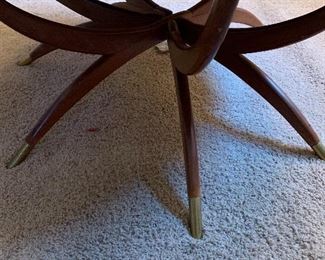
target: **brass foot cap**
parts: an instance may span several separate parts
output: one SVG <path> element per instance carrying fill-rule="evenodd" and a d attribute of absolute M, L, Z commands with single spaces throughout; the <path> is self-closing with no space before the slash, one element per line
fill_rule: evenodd
<path fill-rule="evenodd" d="M 30 65 L 33 61 L 31 57 L 26 58 L 25 60 L 19 61 L 17 63 L 18 66 L 25 66 Z"/>
<path fill-rule="evenodd" d="M 318 144 L 312 147 L 315 152 L 321 159 L 325 160 L 325 145 L 323 143 L 319 142 Z"/>
<path fill-rule="evenodd" d="M 200 197 L 195 197 L 197 198 L 190 198 L 189 204 L 190 208 L 190 228 L 191 234 L 194 238 L 198 239 L 202 238 L 203 233 L 202 230 L 202 224 L 201 205 L 201 201 Z"/>
<path fill-rule="evenodd" d="M 32 149 L 32 145 L 31 147 L 30 145 L 26 143 L 22 145 L 20 149 L 16 151 L 16 152 L 11 159 L 6 165 L 7 168 L 9 169 L 13 168 L 18 165 L 23 161 L 24 161 Z"/>

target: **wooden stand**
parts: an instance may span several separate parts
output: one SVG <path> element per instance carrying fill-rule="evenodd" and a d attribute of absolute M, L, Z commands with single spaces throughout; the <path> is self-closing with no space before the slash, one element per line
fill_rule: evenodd
<path fill-rule="evenodd" d="M 95 0 L 56 0 L 70 9 L 90 19 L 92 21 L 75 27 L 53 22 L 30 14 L 3 0 L 0 3 L 0 20 L 17 31 L 42 43 L 25 59 L 17 64 L 28 65 L 45 55 L 57 49 L 67 50 L 84 53 L 103 55 L 73 82 L 57 99 L 44 114 L 27 137 L 22 146 L 8 163 L 7 168 L 14 167 L 23 161 L 39 141 L 55 124 L 62 116 L 101 81 L 132 58 L 164 40 L 168 40 L 173 67 L 182 133 L 190 212 L 190 224 L 191 234 L 196 238 L 202 237 L 199 167 L 188 79 L 188 75 L 199 73 L 203 69 L 214 59 L 222 64 L 241 78 L 277 110 L 281 113 L 318 155 L 321 159 L 325 159 L 325 149 L 319 138 L 307 120 L 285 93 L 262 71 L 244 56 L 245 53 L 260 52 L 286 46 L 308 38 L 323 31 L 325 27 L 325 7 L 295 19 L 264 27 L 259 19 L 248 11 L 237 7 L 238 0 L 204 0 L 187 11 L 175 14 L 149 0 L 130 0 L 112 5 Z M 229 29 L 230 22 L 238 22 L 253 26 L 255 28 Z"/>

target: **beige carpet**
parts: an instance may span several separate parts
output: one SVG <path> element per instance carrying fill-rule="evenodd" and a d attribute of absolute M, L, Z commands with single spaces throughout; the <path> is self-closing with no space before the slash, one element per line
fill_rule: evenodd
<path fill-rule="evenodd" d="M 47 107 L 70 82 L 95 60 L 94 56 L 58 51 L 43 58 L 29 67 L 17 67 L 14 62 L 26 56 L 37 44 L 0 23 L 0 159 L 0 259 L 325 259 L 325 162 L 318 159 L 304 142 L 282 117 L 245 84 L 221 66 L 213 62 L 205 71 L 191 79 L 191 84 L 197 131 L 203 194 L 204 236 L 203 240 L 194 240 L 189 236 L 186 224 L 187 210 L 185 178 L 177 109 L 172 76 L 168 55 L 162 55 L 151 49 L 136 58 L 110 76 L 68 113 L 43 140 L 23 164 L 10 171 L 4 167 L 5 162 Z M 322 138 L 325 139 L 325 33 L 289 48 L 249 56 L 267 71 L 300 107 Z M 267 24 L 304 14 L 325 4 L 324 0 L 270 0 L 266 1 L 244 0 L 240 5 L 253 11 Z M 83 20 L 54 1 L 11 0 L 16 4 L 39 15 L 70 24 L 76 24 Z M 187 0 L 171 1 L 156 1 L 177 11 L 190 6 L 196 1 Z"/>

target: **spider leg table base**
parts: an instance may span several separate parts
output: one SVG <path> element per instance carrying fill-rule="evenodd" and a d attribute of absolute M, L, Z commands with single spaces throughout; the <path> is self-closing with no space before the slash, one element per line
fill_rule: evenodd
<path fill-rule="evenodd" d="M 22 66 L 28 65 L 45 55 L 57 49 L 67 50 L 76 52 L 103 55 L 72 83 L 68 86 L 43 115 L 26 138 L 21 147 L 6 166 L 10 168 L 15 167 L 23 161 L 37 144 L 58 121 L 68 111 L 104 79 L 117 69 L 141 53 L 161 42 L 168 40 L 175 81 L 181 128 L 188 189 L 190 230 L 193 237 L 202 238 L 201 194 L 200 185 L 199 166 L 188 76 L 199 72 L 213 59 L 226 67 L 248 84 L 280 113 L 312 148 L 319 157 L 325 160 L 325 148 L 311 125 L 291 100 L 265 73 L 249 60 L 244 54 L 269 50 L 286 46 L 308 38 L 323 31 L 325 27 L 325 7 L 300 17 L 276 24 L 264 26 L 256 16 L 246 10 L 237 8 L 238 0 L 222 0 L 218 1 L 204 0 L 186 11 L 175 14 L 149 0 L 128 1 L 112 5 L 96 0 L 57 0 L 62 4 L 74 11 L 90 19 L 92 21 L 75 27 L 61 24 L 32 15 L 3 0 L 0 4 L 0 20 L 15 30 L 41 43 L 26 59 L 17 63 Z M 228 29 L 231 21 L 251 25 L 253 28 Z"/>

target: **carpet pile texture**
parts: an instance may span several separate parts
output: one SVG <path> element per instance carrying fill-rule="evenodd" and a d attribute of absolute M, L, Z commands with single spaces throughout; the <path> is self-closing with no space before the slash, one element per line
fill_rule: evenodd
<path fill-rule="evenodd" d="M 25 57 L 38 44 L 0 23 L 0 259 L 325 259 L 325 162 L 318 159 L 300 137 L 278 113 L 242 81 L 214 61 L 201 73 L 190 78 L 195 117 L 202 179 L 204 234 L 203 240 L 192 239 L 187 230 L 187 203 L 185 177 L 179 121 L 172 73 L 168 54 L 160 54 L 153 48 L 140 55 L 110 76 L 71 110 L 47 135 L 23 164 L 9 171 L 4 165 L 40 116 L 65 87 L 95 60 L 96 56 L 57 51 L 26 67 L 18 67 L 15 62 Z M 325 141 L 325 33 L 303 42 L 286 48 L 248 56 L 276 81 L 301 109 L 320 135 Z M 314 10 L 325 4 L 323 0 L 270 0 L 266 1 L 242 0 L 239 5 L 252 11 L 266 24 L 282 21 Z M 38 15 L 69 24 L 77 24 L 85 20 L 54 1 L 12 0 L 11 2 Z M 177 12 L 198 2 L 190 0 L 157 0 L 161 4 Z"/>

